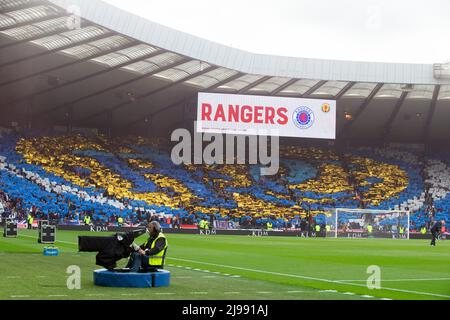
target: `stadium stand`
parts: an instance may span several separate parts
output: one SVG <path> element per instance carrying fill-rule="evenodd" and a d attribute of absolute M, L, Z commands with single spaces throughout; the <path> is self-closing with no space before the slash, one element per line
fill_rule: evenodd
<path fill-rule="evenodd" d="M 7 200 L 3 199 L 6 210 L 23 218 L 27 211 L 66 223 L 76 223 L 89 214 L 95 224 L 116 223 L 119 216 L 131 225 L 156 216 L 169 224 L 175 216 L 181 224 L 194 224 L 204 217 L 236 223 L 242 227 L 263 226 L 270 220 L 276 229 L 300 224 L 304 220 L 322 223 L 326 208 L 408 209 L 413 212 L 412 227 L 427 225 L 433 217 L 448 217 L 449 154 L 442 151 L 448 146 L 450 86 L 445 74 L 446 64 L 399 64 L 314 59 L 254 54 L 186 34 L 141 18 L 101 1 L 74 0 L 73 5 L 81 7 L 78 26 L 66 23 L 74 17 L 67 14 L 66 0 L 25 1 L 3 0 L 0 5 L 2 11 L 0 83 L 2 118 L 0 132 L 0 188 Z M 280 172 L 275 177 L 260 177 L 258 166 L 239 166 L 173 165 L 165 142 L 136 136 L 168 136 L 176 128 L 191 128 L 195 117 L 195 109 L 199 92 L 336 100 L 336 144 L 385 145 L 395 142 L 421 144 L 424 149 L 439 143 L 442 148 L 426 153 L 402 146 L 385 148 L 363 147 L 355 149 L 300 147 L 283 144 Z M 42 130 L 56 127 L 71 133 L 76 128 L 93 132 L 67 136 Z M 110 140 L 94 131 L 100 131 L 108 136 L 135 135 Z M 13 128 L 29 128 L 19 135 Z M 145 30 L 165 30 L 163 35 Z M 114 19 L 104 18 L 104 12 L 113 15 Z"/>
<path fill-rule="evenodd" d="M 38 218 L 48 218 L 59 223 L 80 223 L 85 215 L 90 215 L 94 224 L 116 224 L 119 216 L 128 224 L 135 225 L 150 219 L 159 219 L 168 228 L 174 215 L 183 223 L 194 224 L 203 218 L 231 221 L 242 227 L 261 227 L 270 221 L 276 229 L 299 226 L 301 218 L 323 224 L 323 213 L 329 208 L 339 207 L 354 208 L 412 210 L 412 228 L 417 229 L 429 223 L 432 217 L 449 221 L 449 192 L 450 172 L 447 158 L 442 154 L 439 159 L 425 157 L 416 151 L 399 148 L 381 148 L 363 147 L 341 153 L 332 149 L 306 148 L 284 145 L 281 150 L 282 159 L 279 173 L 272 177 L 259 176 L 258 166 L 236 165 L 197 165 L 175 166 L 170 159 L 169 145 L 160 140 L 132 137 L 109 139 L 101 135 L 66 135 L 32 132 L 22 135 L 5 132 L 0 139 L 0 190 L 14 200 L 14 207 L 22 219 L 30 211 Z"/>

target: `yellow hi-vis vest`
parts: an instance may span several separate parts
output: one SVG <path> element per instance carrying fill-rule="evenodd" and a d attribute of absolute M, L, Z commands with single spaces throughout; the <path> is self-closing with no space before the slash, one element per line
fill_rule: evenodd
<path fill-rule="evenodd" d="M 421 227 L 421 232 L 422 234 L 426 234 L 427 231 L 425 227 L 423 227 L 422 229 Z"/>
<path fill-rule="evenodd" d="M 156 239 L 152 242 L 150 249 L 154 248 L 158 239 L 162 238 L 166 239 L 165 245 L 164 249 L 157 253 L 157 254 L 149 256 L 149 265 L 152 266 L 162 266 L 164 261 L 165 254 L 168 246 L 168 243 L 166 238 L 162 232 L 160 232 Z M 149 241 L 147 241 L 144 246 L 146 246 L 148 242 Z"/>
<path fill-rule="evenodd" d="M 320 229 L 320 225 L 316 225 L 315 227 L 315 231 L 318 232 L 319 232 L 321 228 Z"/>
<path fill-rule="evenodd" d="M 326 225 L 326 231 L 329 232 L 331 231 L 331 227 L 328 225 Z"/>
<path fill-rule="evenodd" d="M 368 225 L 367 228 L 368 233 L 372 233 L 373 229 L 374 228 L 370 225 Z"/>
<path fill-rule="evenodd" d="M 85 216 L 84 219 L 85 224 L 89 224 L 90 222 L 90 216 Z"/>
<path fill-rule="evenodd" d="M 118 218 L 118 223 L 122 224 L 123 222 L 123 218 L 121 217 Z"/>
<path fill-rule="evenodd" d="M 209 221 L 205 221 L 204 224 L 205 229 L 209 230 Z"/>
<path fill-rule="evenodd" d="M 202 218 L 202 221 L 201 219 L 198 225 L 200 229 L 203 229 L 205 224 L 205 222 Z"/>
<path fill-rule="evenodd" d="M 404 228 L 400 227 L 399 232 L 401 234 L 405 233 L 404 232 Z"/>
<path fill-rule="evenodd" d="M 272 226 L 273 227 L 272 223 L 268 222 L 267 223 L 267 230 L 272 230 Z"/>

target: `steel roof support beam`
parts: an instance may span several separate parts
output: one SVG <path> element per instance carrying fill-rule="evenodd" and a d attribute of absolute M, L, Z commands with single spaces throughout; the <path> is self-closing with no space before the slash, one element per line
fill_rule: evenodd
<path fill-rule="evenodd" d="M 47 16 L 40 18 L 24 22 L 1 28 L 0 27 L 0 31 L 4 31 L 9 29 L 21 27 L 26 26 L 37 23 L 42 22 L 49 20 L 54 19 L 68 15 L 67 14 L 67 12 L 63 12 L 58 10 L 55 12 L 59 12 L 58 14 Z"/>
<path fill-rule="evenodd" d="M 66 82 L 51 88 L 49 88 L 33 93 L 23 96 L 17 99 L 13 100 L 7 103 L 13 104 L 20 102 L 29 98 L 33 97 L 53 91 L 74 84 L 106 73 L 120 68 L 130 64 L 135 63 L 143 59 L 151 58 L 154 55 L 163 53 L 165 51 L 161 50 L 156 52 L 155 52 L 139 58 L 133 59 L 124 63 L 111 67 L 107 66 L 107 69 L 103 70 L 75 79 Z M 127 45 L 122 46 L 110 51 L 109 53 L 116 52 L 116 51 L 128 48 L 133 46 L 137 44 Z M 74 64 L 80 63 L 80 61 L 76 61 L 76 62 L 64 65 L 64 67 L 70 66 Z M 50 71 L 46 71 L 42 71 L 38 74 L 44 74 Z M 108 54 L 107 52 L 101 55 L 102 56 Z M 58 69 L 63 67 L 61 66 L 56 68 Z M 96 59 L 94 58 L 90 58 L 89 60 Z"/>
<path fill-rule="evenodd" d="M 67 30 L 60 29 L 52 32 L 48 32 L 48 33 L 43 30 L 45 33 L 36 36 L 21 40 L 17 40 L 11 43 L 6 44 L 0 46 L 0 50 L 5 48 L 14 46 L 33 41 L 46 37 L 51 36 L 57 35 L 63 32 L 66 32 Z M 87 21 L 83 20 L 82 22 L 81 20 L 81 27 L 93 26 L 95 25 Z M 56 16 L 53 18 L 48 20 L 58 19 L 57 18 L 65 17 L 69 18 L 69 16 L 65 15 L 59 15 L 61 16 Z M 67 25 L 63 27 L 67 28 Z M 13 29 L 15 28 L 11 28 L 9 29 Z"/>
<path fill-rule="evenodd" d="M 18 78 L 0 83 L 0 87 L 6 85 L 10 85 L 14 83 L 30 79 L 34 77 L 60 69 L 68 67 L 84 62 L 89 61 L 96 58 L 128 48 L 136 45 L 141 43 L 137 41 L 133 41 L 133 42 L 108 50 L 83 58 L 74 60 L 74 61 L 43 70 Z"/>
<path fill-rule="evenodd" d="M 341 99 L 344 94 L 354 86 L 356 82 L 348 82 L 344 87 L 344 88 L 332 99 L 337 100 Z"/>
<path fill-rule="evenodd" d="M 434 89 L 434 90 L 430 106 L 430 110 L 427 116 L 426 124 L 424 130 L 424 142 L 427 143 L 429 142 L 430 132 L 432 120 L 433 119 L 436 108 L 437 103 L 441 85 L 436 85 Z"/>
<path fill-rule="evenodd" d="M 101 90 L 95 92 L 85 96 L 79 98 L 75 100 L 70 102 L 71 103 L 75 104 L 80 102 L 94 97 L 107 92 L 121 87 L 149 77 L 160 72 L 173 68 L 189 61 L 189 58 L 184 59 L 176 62 L 154 71 L 129 80 Z M 101 115 L 106 111 L 102 110 L 78 120 L 78 122 L 82 122 Z M 115 110 L 112 108 L 108 109 L 107 108 L 107 112 L 112 112 Z M 54 108 L 60 108 L 59 107 Z"/>
<path fill-rule="evenodd" d="M 328 81 L 324 80 L 321 80 L 309 89 L 303 94 L 300 96 L 303 98 L 309 98 L 312 93 L 313 93 Z"/>
<path fill-rule="evenodd" d="M 340 131 L 338 135 L 339 137 L 343 136 L 352 125 L 358 119 L 361 114 L 376 95 L 383 85 L 383 83 L 378 83 L 367 98 L 364 101 L 360 107 L 355 114 L 352 121 L 345 124 L 343 128 Z"/>
<path fill-rule="evenodd" d="M 184 82 L 201 75 L 211 71 L 218 68 L 217 66 L 211 66 L 201 71 L 197 72 L 185 78 L 181 79 L 159 88 L 135 97 L 136 101 L 138 102 L 144 99 L 157 93 L 161 92 L 170 88 Z M 107 109 L 106 112 L 111 111 L 115 111 L 135 102 L 126 101 L 114 106 Z M 102 115 L 105 111 L 104 110 L 95 114 L 79 120 L 79 122 L 85 121 L 98 116 Z M 155 73 L 161 72 L 160 70 Z"/>
<path fill-rule="evenodd" d="M 44 56 L 64 50 L 74 47 L 89 43 L 94 41 L 103 39 L 111 36 L 112 34 L 111 32 L 107 32 L 107 33 L 88 39 L 76 43 L 72 43 L 68 45 L 54 49 L 50 50 L 43 48 L 42 49 L 46 51 L 16 60 L 5 63 L 0 65 L 0 69 L 1 68 L 19 63 L 28 60 L 34 59 L 39 57 Z"/>
<path fill-rule="evenodd" d="M 243 76 L 245 74 L 239 73 L 226 79 L 203 90 L 201 91 L 205 91 L 208 92 L 213 90 L 231 81 L 233 81 Z M 167 108 L 163 108 L 151 114 L 150 115 L 150 116 L 154 116 L 167 110 Z M 190 100 L 196 98 L 198 93 L 195 94 L 190 96 L 185 100 Z"/>
<path fill-rule="evenodd" d="M 389 118 L 386 122 L 386 124 L 382 127 L 384 128 L 383 135 L 383 140 L 387 139 L 390 134 L 392 126 L 392 125 L 402 106 L 408 94 L 408 92 L 403 92 L 397 102 Z"/>
<path fill-rule="evenodd" d="M 300 79 L 291 79 L 284 84 L 280 86 L 268 94 L 271 96 L 274 96 L 285 89 L 299 80 Z"/>
<path fill-rule="evenodd" d="M 195 94 L 191 95 L 180 100 L 174 103 L 172 103 L 154 112 L 151 112 L 143 116 L 138 120 L 136 120 L 122 126 L 120 127 L 123 128 L 127 128 L 139 122 L 143 118 L 153 117 L 158 114 L 172 108 L 177 106 L 182 103 L 186 100 L 194 99 L 197 95 L 197 91 Z M 237 74 L 222 81 L 202 90 L 202 91 L 207 92 L 211 91 L 231 81 L 233 81 L 241 77 L 246 74 L 240 73 Z"/>
<path fill-rule="evenodd" d="M 160 69 L 154 72 L 149 74 L 145 74 L 140 76 L 117 84 L 113 86 L 108 87 L 90 94 L 83 96 L 71 101 L 62 104 L 54 107 L 48 110 L 42 112 L 36 116 L 40 117 L 64 107 L 71 104 L 75 104 L 98 95 L 118 88 L 126 85 L 140 80 L 148 77 L 155 73 L 163 71 L 167 68 L 171 68 L 178 65 L 186 62 L 188 60 L 182 60 Z"/>
<path fill-rule="evenodd" d="M 0 14 L 3 14 L 16 11 L 25 9 L 39 6 L 44 5 L 48 5 L 48 1 L 47 3 L 44 1 L 29 1 L 24 4 L 18 5 L 19 6 L 14 6 L 5 10 L 0 10 Z"/>
<path fill-rule="evenodd" d="M 250 89 L 251 89 L 264 82 L 268 80 L 273 77 L 267 76 L 264 77 L 252 83 L 237 91 L 236 94 L 239 94 L 244 93 Z"/>

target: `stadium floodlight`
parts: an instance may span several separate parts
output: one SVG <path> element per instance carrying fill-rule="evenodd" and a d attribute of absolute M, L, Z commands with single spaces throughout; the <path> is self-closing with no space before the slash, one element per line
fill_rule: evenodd
<path fill-rule="evenodd" d="M 448 63 L 437 63 L 433 65 L 434 75 L 435 78 L 438 79 L 450 79 L 450 62 L 446 62 Z"/>
<path fill-rule="evenodd" d="M 410 217 L 410 212 L 407 210 L 388 210 L 358 209 L 334 208 L 327 211 L 326 218 L 326 224 L 330 227 L 327 236 L 354 238 L 384 238 L 409 239 Z"/>
<path fill-rule="evenodd" d="M 401 85 L 401 90 L 404 92 L 412 92 L 414 89 L 414 85 L 412 84 L 403 84 L 405 85 Z"/>

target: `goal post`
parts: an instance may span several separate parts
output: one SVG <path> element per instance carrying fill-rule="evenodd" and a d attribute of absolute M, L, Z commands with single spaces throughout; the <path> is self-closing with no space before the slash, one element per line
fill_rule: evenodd
<path fill-rule="evenodd" d="M 326 211 L 326 223 L 328 227 L 327 232 L 327 237 L 368 238 L 384 238 L 409 239 L 410 233 L 410 212 L 406 210 L 386 210 L 364 209 L 332 208 Z"/>

